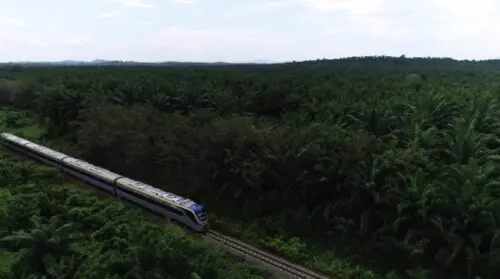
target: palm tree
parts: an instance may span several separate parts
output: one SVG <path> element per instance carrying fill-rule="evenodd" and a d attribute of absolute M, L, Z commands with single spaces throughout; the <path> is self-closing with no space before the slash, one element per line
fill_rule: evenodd
<path fill-rule="evenodd" d="M 151 279 L 174 278 L 187 278 L 194 275 L 189 271 L 193 269 L 187 260 L 187 256 L 181 254 L 182 247 L 174 248 L 166 241 L 155 241 L 154 237 L 150 239 L 145 239 L 136 245 L 129 247 L 128 251 L 132 257 L 132 263 L 129 270 L 123 277 L 127 279 Z"/>
<path fill-rule="evenodd" d="M 88 257 L 85 255 L 71 255 L 70 257 L 66 257 L 57 262 L 54 261 L 50 266 L 46 275 L 43 275 L 41 279 L 74 279 L 80 267 L 85 261 Z M 51 261 L 55 259 L 51 257 Z"/>
<path fill-rule="evenodd" d="M 48 268 L 48 259 L 53 258 L 56 262 L 60 262 L 63 256 L 75 254 L 71 244 L 84 237 L 81 233 L 75 231 L 75 225 L 71 223 L 62 224 L 61 216 L 57 215 L 49 218 L 45 218 L 40 216 L 34 216 L 30 218 L 31 228 L 27 231 L 21 230 L 0 239 L 0 243 L 13 248 L 19 251 L 18 260 L 12 265 L 12 271 L 15 278 L 24 278 L 24 276 L 34 273 L 41 274 L 47 274 Z"/>
<path fill-rule="evenodd" d="M 77 119 L 81 110 L 85 108 L 86 96 L 80 91 L 69 90 L 64 88 L 57 88 L 57 89 L 49 91 L 42 95 L 39 101 L 39 111 L 43 117 L 48 118 L 49 124 L 49 134 L 52 132 L 67 132 L 72 122 Z"/>

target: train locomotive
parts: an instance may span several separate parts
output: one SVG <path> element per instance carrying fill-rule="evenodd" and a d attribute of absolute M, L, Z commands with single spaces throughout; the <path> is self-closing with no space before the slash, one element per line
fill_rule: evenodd
<path fill-rule="evenodd" d="M 108 193 L 109 194 L 132 203 L 158 216 L 169 220 L 184 226 L 193 231 L 202 233 L 208 231 L 208 224 L 205 207 L 187 198 L 163 191 L 152 186 L 123 176 L 75 158 L 8 133 L 0 133 L 0 143 L 9 149 L 16 151 L 42 163 L 55 167 L 66 174 L 84 182 L 88 185 Z"/>

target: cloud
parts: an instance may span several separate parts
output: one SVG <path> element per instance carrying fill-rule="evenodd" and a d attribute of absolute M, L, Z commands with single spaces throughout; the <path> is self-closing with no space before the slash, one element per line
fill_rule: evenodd
<path fill-rule="evenodd" d="M 171 44 L 175 40 L 182 41 L 186 40 L 187 41 L 194 39 L 201 41 L 210 42 L 219 42 L 231 39 L 235 41 L 248 43 L 253 41 L 256 35 L 256 31 L 251 29 L 226 29 L 222 30 L 196 29 L 190 29 L 182 27 L 176 26 L 172 26 L 174 27 L 169 27 L 162 30 L 158 33 L 159 38 L 164 39 L 164 41 L 167 45 Z"/>
<path fill-rule="evenodd" d="M 172 2 L 184 4 L 193 4 L 197 1 L 193 0 L 171 0 Z"/>
<path fill-rule="evenodd" d="M 291 42 L 283 38 L 279 35 L 268 36 L 260 33 L 252 29 L 193 29 L 177 26 L 173 26 L 164 29 L 157 33 L 157 37 L 152 40 L 141 42 L 144 49 L 153 49 L 152 52 L 161 57 L 172 56 L 164 59 L 211 61 L 244 60 L 248 57 L 260 57 L 266 59 L 269 57 L 262 57 L 264 52 L 267 56 L 278 57 L 289 54 Z"/>
<path fill-rule="evenodd" d="M 1 33 L 0 36 L 0 43 L 12 46 L 15 45 L 20 45 L 22 46 L 29 45 L 37 47 L 44 48 L 48 46 L 49 45 L 47 41 L 43 39 L 36 36 L 31 36 L 15 34 Z"/>
<path fill-rule="evenodd" d="M 326 46 L 324 52 L 330 56 L 338 56 L 368 54 L 388 54 L 397 55 L 397 51 L 413 56 L 449 56 L 457 58 L 476 58 L 499 57 L 495 49 L 500 43 L 500 18 L 496 15 L 500 14 L 500 1 L 494 0 L 476 0 L 472 2 L 468 0 L 429 0 L 406 2 L 391 0 L 387 0 L 371 7 L 356 8 L 355 2 L 359 4 L 363 1 L 339 1 L 322 1 L 296 0 L 309 9 L 303 9 L 296 18 L 297 22 L 311 30 L 317 30 L 321 41 L 320 46 Z M 322 52 L 316 48 L 314 54 L 318 55 Z M 320 11 L 320 4 L 324 5 L 324 10 Z M 318 5 L 313 8 L 312 4 Z"/>
<path fill-rule="evenodd" d="M 500 25 L 500 18 L 497 16 L 500 11 L 500 3 L 495 0 L 477 0 L 472 3 L 470 1 L 460 0 L 456 0 L 452 1 L 448 0 L 438 0 L 432 4 L 434 9 L 440 11 L 440 16 L 443 22 L 434 31 L 439 33 L 446 38 L 457 38 L 474 37 L 478 38 L 483 37 L 500 36 L 500 30 L 496 27 Z"/>
<path fill-rule="evenodd" d="M 307 7 L 323 13 L 338 12 L 343 12 L 352 15 L 364 15 L 377 13 L 386 10 L 389 0 L 297 0 L 298 3 L 303 5 Z"/>
<path fill-rule="evenodd" d="M 25 23 L 22 19 L 14 17 L 0 15 L 0 28 L 1 26 L 14 27 L 22 27 L 26 24 Z"/>
<path fill-rule="evenodd" d="M 117 17 L 120 13 L 115 11 L 111 11 L 109 12 L 104 12 L 100 14 L 99 13 L 99 17 L 108 19 Z"/>
<path fill-rule="evenodd" d="M 434 8 L 446 10 L 451 13 L 458 16 L 468 17 L 469 16 L 474 17 L 489 16 L 493 16 L 499 11 L 500 7 L 500 3 L 495 0 L 476 0 L 472 2 L 468 0 L 434 0 L 430 5 Z"/>
<path fill-rule="evenodd" d="M 392 18 L 378 13 L 371 14 L 355 13 L 339 13 L 334 16 L 327 14 L 319 14 L 316 12 L 305 12 L 295 18 L 303 26 L 309 26 L 309 29 L 313 30 L 321 36 L 327 36 L 327 38 L 331 38 L 333 36 L 341 38 L 343 36 L 359 36 L 363 37 L 382 36 L 394 38 L 395 37 L 405 38 L 408 34 L 408 27 L 400 24 Z"/>
<path fill-rule="evenodd" d="M 500 19 L 496 16 L 500 11 L 500 0 L 475 0 L 472 4 L 471 0 L 427 0 L 407 2 L 392 0 L 294 0 L 308 8 L 297 18 L 307 24 L 313 25 L 319 30 L 330 35 L 351 34 L 359 36 L 386 36 L 399 39 L 417 38 L 454 39 L 477 37 L 492 35 L 499 36 L 500 30 L 494 27 L 500 25 Z"/>
<path fill-rule="evenodd" d="M 405 29 L 393 24 L 391 21 L 379 16 L 350 16 L 331 20 L 323 29 L 324 32 L 331 35 L 342 35 L 342 34 L 379 36 L 389 36 L 402 38 L 405 37 Z"/>
<path fill-rule="evenodd" d="M 396 23 L 394 14 L 390 14 L 396 12 L 396 18 L 401 14 L 405 14 L 407 7 L 412 5 L 406 2 L 402 7 L 397 0 L 294 0 L 300 5 L 307 8 L 299 17 L 304 23 L 314 25 L 320 32 L 329 36 L 341 36 L 345 35 L 352 36 L 376 36 L 405 37 L 407 33 L 405 28 Z"/>
<path fill-rule="evenodd" d="M 5 43 L 19 45 L 28 45 L 43 48 L 47 47 L 68 46 L 80 46 L 85 45 L 93 41 L 89 37 L 81 36 L 72 36 L 64 38 L 59 38 L 40 37 L 30 34 L 0 34 L 0 42 Z"/>
<path fill-rule="evenodd" d="M 118 3 L 122 5 L 127 7 L 138 8 L 151 8 L 152 6 L 152 5 L 147 3 L 143 0 L 109 0 L 109 1 Z"/>
<path fill-rule="evenodd" d="M 92 42 L 92 39 L 88 37 L 82 36 L 77 36 L 73 37 L 68 37 L 62 40 L 61 42 L 63 45 L 76 46 L 80 46 L 85 45 Z"/>
<path fill-rule="evenodd" d="M 0 59 L 35 57 L 105 57 L 141 60 L 163 60 L 172 59 L 213 61 L 218 60 L 240 61 L 250 59 L 262 59 L 283 60 L 368 54 L 446 55 L 456 57 L 497 57 L 500 43 L 500 0 L 430 0 L 412 1 L 390 0 L 260 0 L 228 2 L 222 1 L 166 0 L 171 5 L 160 5 L 158 0 L 104 0 L 108 7 L 99 9 L 90 7 L 83 12 L 83 6 L 62 7 L 52 0 L 42 5 L 48 10 L 59 11 L 52 20 L 43 20 L 43 13 L 35 13 L 41 6 L 33 5 L 22 14 L 12 5 L 0 8 Z M 120 18 L 143 9 L 148 15 L 131 14 L 129 20 L 102 28 L 103 19 Z M 179 25 L 165 28 L 157 35 L 156 31 L 172 21 Z M 178 9 L 195 7 L 181 15 Z M 224 11 L 226 16 L 234 19 L 219 18 Z M 89 19 L 87 12 L 93 13 Z M 244 29 L 249 26 L 256 29 Z"/>
<path fill-rule="evenodd" d="M 234 10 L 229 11 L 224 14 L 227 17 L 237 17 L 241 15 L 246 13 L 261 12 L 265 12 L 276 11 L 288 6 L 289 6 L 290 3 L 281 1 L 282 2 L 268 2 L 253 6 L 247 7 L 246 9 Z"/>

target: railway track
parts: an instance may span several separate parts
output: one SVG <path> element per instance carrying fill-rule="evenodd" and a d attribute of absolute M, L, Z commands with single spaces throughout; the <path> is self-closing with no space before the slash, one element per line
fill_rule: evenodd
<path fill-rule="evenodd" d="M 330 279 L 328 276 L 322 275 L 298 265 L 292 263 L 286 260 L 270 254 L 231 237 L 222 234 L 212 230 L 211 230 L 206 233 L 204 237 L 217 243 L 227 249 L 233 254 L 243 258 L 244 260 L 258 264 L 265 268 L 279 278 L 289 278 L 312 279 Z"/>
<path fill-rule="evenodd" d="M 278 278 L 291 279 L 330 279 L 330 277 L 320 274 L 269 253 L 256 248 L 248 244 L 234 238 L 222 234 L 213 230 L 209 230 L 208 232 L 202 235 L 203 238 L 212 242 L 220 246 L 226 250 L 231 254 L 246 261 L 254 264 L 268 271 Z M 38 163 L 40 163 L 25 155 L 6 148 L 0 145 L 0 150 L 10 154 L 21 159 Z M 81 182 L 75 178 L 71 177 L 67 177 L 71 180 Z"/>

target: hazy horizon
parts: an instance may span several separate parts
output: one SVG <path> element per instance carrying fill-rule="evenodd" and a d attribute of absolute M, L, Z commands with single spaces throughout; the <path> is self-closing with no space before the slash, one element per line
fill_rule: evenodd
<path fill-rule="evenodd" d="M 495 15 L 500 12 L 500 1 L 488 0 L 479 0 L 472 2 L 464 0 L 429 0 L 406 2 L 391 0 L 302 0 L 264 1 L 260 0 L 225 2 L 218 0 L 92 0 L 70 3 L 60 0 L 37 1 L 33 0 L 22 0 L 14 1 L 0 0 L 2 7 L 0 14 L 0 62 L 48 62 L 68 60 L 89 61 L 96 59 L 150 62 L 178 61 L 189 62 L 229 62 L 233 63 L 258 61 L 281 62 L 377 55 L 419 57 L 448 57 L 461 60 L 498 59 L 500 46 L 500 20 Z"/>
<path fill-rule="evenodd" d="M 35 60 L 21 61 L 23 60 L 15 61 L 0 61 L 0 63 L 51 63 L 74 62 L 90 63 L 98 61 L 107 62 L 135 63 L 148 63 L 152 64 L 159 63 L 201 63 L 214 64 L 218 63 L 237 64 L 241 63 L 268 64 L 275 64 L 297 62 L 305 62 L 325 59 L 329 60 L 346 59 L 354 58 L 358 58 L 361 56 L 351 56 L 347 57 L 317 58 L 314 59 L 302 60 L 270 61 L 272 60 L 236 61 L 188 61 L 190 60 L 184 61 L 168 60 L 150 61 L 130 60 L 108 59 L 102 59 L 98 58 L 87 60 L 75 60 L 71 59 L 53 60 Z M 458 59 L 450 57 L 418 57 L 420 56 L 411 57 L 405 56 L 406 59 L 452 59 L 456 61 L 472 61 L 476 62 L 498 60 L 500 61 L 500 58 L 469 59 Z M 382 55 L 374 55 L 372 56 L 365 56 L 368 57 L 382 57 Z M 384 56 L 387 57 L 399 57 L 397 56 Z"/>

